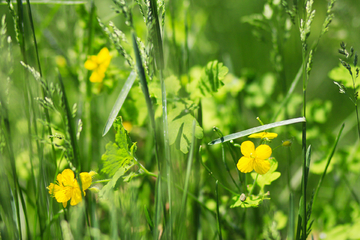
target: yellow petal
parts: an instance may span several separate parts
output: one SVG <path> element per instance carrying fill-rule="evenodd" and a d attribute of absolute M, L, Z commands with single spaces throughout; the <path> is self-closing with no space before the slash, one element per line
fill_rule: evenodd
<path fill-rule="evenodd" d="M 97 56 L 97 59 L 98 63 L 103 63 L 108 61 L 110 62 L 111 57 L 109 51 L 105 46 L 104 48 L 102 48 Z"/>
<path fill-rule="evenodd" d="M 267 133 L 262 137 L 265 138 L 266 138 L 270 140 L 275 138 L 279 135 L 276 133 Z"/>
<path fill-rule="evenodd" d="M 92 178 L 90 174 L 87 172 L 84 172 L 80 173 L 80 178 L 82 183 L 82 187 L 83 191 L 84 191 L 89 188 L 92 182 Z"/>
<path fill-rule="evenodd" d="M 74 188 L 72 197 L 70 203 L 70 205 L 75 206 L 73 205 L 77 205 L 80 201 L 81 203 L 82 199 L 81 192 L 79 187 L 75 188 Z"/>
<path fill-rule="evenodd" d="M 52 183 L 50 183 L 49 187 L 48 185 L 49 194 L 53 195 L 52 194 L 54 193 L 54 189 L 56 185 Z"/>
<path fill-rule="evenodd" d="M 59 175 L 58 173 L 56 180 L 59 186 L 63 186 L 62 185 L 63 178 L 61 172 Z"/>
<path fill-rule="evenodd" d="M 246 173 L 250 172 L 254 169 L 253 166 L 253 160 L 254 162 L 253 158 L 245 157 L 241 157 L 238 162 L 237 165 L 237 167 L 241 172 Z"/>
<path fill-rule="evenodd" d="M 267 145 L 261 145 L 257 147 L 255 151 L 256 153 L 256 158 L 259 159 L 263 159 L 263 160 L 268 158 L 270 157 L 272 153 L 272 149 Z"/>
<path fill-rule="evenodd" d="M 251 134 L 250 136 L 247 137 L 252 138 L 263 138 L 263 136 L 267 133 L 264 132 L 262 132 L 260 133 Z"/>
<path fill-rule="evenodd" d="M 62 182 L 63 186 L 67 187 L 72 186 L 73 186 L 74 182 L 74 172 L 70 169 L 66 169 L 62 172 L 61 176 L 62 174 Z"/>
<path fill-rule="evenodd" d="M 241 152 L 244 156 L 248 157 L 255 152 L 255 147 L 253 143 L 254 142 L 248 141 L 244 141 L 241 145 Z"/>
<path fill-rule="evenodd" d="M 258 173 L 262 175 L 268 172 L 270 168 L 270 162 L 268 160 L 256 159 L 254 165 L 254 170 Z"/>
<path fill-rule="evenodd" d="M 95 71 L 94 71 L 90 77 L 90 82 L 102 82 L 104 77 L 105 77 L 105 74 L 103 72 Z"/>
<path fill-rule="evenodd" d="M 65 188 L 58 189 L 60 190 L 56 192 L 55 193 L 54 195 L 57 201 L 57 202 L 61 203 L 59 202 L 68 202 L 66 201 L 70 200 L 72 193 L 71 188 L 67 187 L 68 188 L 63 187 Z"/>
<path fill-rule="evenodd" d="M 96 56 L 91 56 L 87 58 L 89 59 L 85 62 L 84 67 L 89 70 L 94 70 L 98 67 L 97 58 Z"/>
<path fill-rule="evenodd" d="M 67 201 L 63 202 L 62 203 L 64 208 L 66 208 L 67 204 Z"/>

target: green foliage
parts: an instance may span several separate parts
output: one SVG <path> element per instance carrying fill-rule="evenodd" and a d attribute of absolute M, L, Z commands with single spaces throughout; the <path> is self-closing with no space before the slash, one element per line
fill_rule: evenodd
<path fill-rule="evenodd" d="M 335 84 L 339 86 L 339 84 L 343 85 L 346 88 L 352 88 L 353 86 L 353 82 L 352 77 L 349 73 L 349 70 L 340 63 L 339 62 L 339 66 L 334 68 L 330 71 L 328 75 L 332 80 L 336 81 L 336 83 Z M 352 66 L 351 67 L 350 71 L 352 72 L 356 72 L 356 67 Z M 357 86 L 357 90 L 359 87 L 360 86 Z M 346 91 L 346 89 L 342 90 L 345 91 Z M 340 86 L 339 89 L 341 89 Z"/>
<path fill-rule="evenodd" d="M 278 162 L 273 158 L 269 159 L 269 160 L 271 164 L 270 170 L 265 174 L 256 176 L 258 174 L 256 173 L 251 173 L 251 177 L 254 179 L 257 178 L 256 183 L 260 188 L 260 192 L 263 193 L 266 185 L 271 185 L 272 182 L 278 179 L 281 175 L 281 173 L 276 171 L 278 166 Z"/>
<path fill-rule="evenodd" d="M 169 142 L 172 146 L 174 144 L 177 149 L 181 150 L 184 154 L 188 153 L 190 146 L 193 133 L 192 132 L 192 125 L 194 120 L 196 120 L 193 115 L 191 113 L 191 109 L 183 108 L 184 105 L 178 103 L 178 106 L 172 110 L 169 114 L 168 118 L 169 122 Z M 195 136 L 198 140 L 203 138 L 203 130 L 200 126 L 198 122 L 196 121 L 195 132 Z"/>
<path fill-rule="evenodd" d="M 360 170 L 360 143 L 355 135 L 358 95 L 358 57 L 354 48 L 347 48 L 343 42 L 338 52 L 332 47 L 345 37 L 356 44 L 360 36 L 356 29 L 358 20 L 355 1 L 339 1 L 334 9 L 335 0 L 324 1 L 268 0 L 260 4 L 250 1 L 227 2 L 214 0 L 205 1 L 107 0 L 83 4 L 87 1 L 67 1 L 56 4 L 44 4 L 34 0 L 24 4 L 18 1 L 0 5 L 2 12 L 0 31 L 1 64 L 0 73 L 0 162 L 4 169 L 0 173 L 0 238 L 7 239 L 247 239 L 292 239 L 324 237 L 328 239 L 356 239 L 360 213 L 357 183 Z M 239 173 L 236 165 L 241 156 L 238 145 L 248 134 L 275 128 L 279 136 L 271 141 L 272 154 L 270 171 L 263 175 Z M 79 205 L 64 207 L 50 196 L 47 188 L 64 168 L 72 168 L 78 178 L 80 172 L 98 171 Z M 103 82 L 91 83 L 84 63 L 88 57 L 105 46 L 109 48 L 112 59 Z M 341 93 L 346 93 L 356 107 L 349 110 L 338 95 L 330 94 L 334 86 L 325 80 L 327 75 L 335 82 Z M 302 167 L 305 162 L 306 189 L 302 191 Z M 340 65 L 328 72 L 337 58 L 341 53 Z M 290 138 L 292 143 L 287 149 L 280 144 Z M 309 153 L 304 153 L 310 143 L 312 147 L 312 164 Z M 269 124 L 258 127 L 257 116 Z M 102 138 L 103 125 L 110 131 Z M 224 133 L 224 138 L 219 138 L 213 130 Z M 333 146 L 334 136 L 339 129 L 339 133 Z M 304 86 L 298 86 L 303 75 Z M 123 118 L 112 122 L 119 114 Z M 308 195 L 315 190 L 314 198 Z M 132 85 L 139 78 L 141 83 Z"/>
<path fill-rule="evenodd" d="M 188 85 L 187 90 L 191 95 L 191 99 L 195 99 L 200 98 L 205 96 L 207 97 L 217 92 L 220 87 L 224 85 L 222 81 L 228 72 L 228 68 L 221 63 L 216 60 L 207 63 L 206 67 L 204 67 L 196 78 L 192 80 L 192 82 Z"/>
<path fill-rule="evenodd" d="M 117 179 L 123 175 L 127 171 L 135 164 L 134 155 L 137 148 L 136 143 L 132 143 L 128 135 L 127 131 L 123 127 L 121 118 L 118 118 L 114 123 L 113 127 L 116 132 L 115 138 L 115 142 L 109 142 L 106 146 L 106 150 L 104 154 L 103 154 L 101 158 L 103 165 L 102 172 L 112 177 L 116 177 Z"/>

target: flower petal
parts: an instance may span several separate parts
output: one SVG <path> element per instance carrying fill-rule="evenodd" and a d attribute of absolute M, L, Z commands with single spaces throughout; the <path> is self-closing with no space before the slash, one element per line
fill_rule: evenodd
<path fill-rule="evenodd" d="M 93 71 L 93 72 L 90 77 L 90 82 L 102 82 L 104 77 L 105 77 L 105 76 L 104 72 L 97 71 Z"/>
<path fill-rule="evenodd" d="M 81 192 L 79 187 L 75 188 L 74 188 L 72 196 L 70 203 L 70 205 L 75 206 L 73 205 L 77 205 L 80 201 L 81 203 L 82 199 Z"/>
<path fill-rule="evenodd" d="M 98 66 L 97 60 L 96 56 L 90 56 L 87 60 L 84 65 L 85 68 L 89 70 L 95 70 Z"/>
<path fill-rule="evenodd" d="M 262 137 L 265 138 L 266 138 L 270 140 L 275 138 L 279 135 L 276 133 L 267 133 Z"/>
<path fill-rule="evenodd" d="M 105 47 L 101 49 L 97 56 L 97 62 L 101 64 L 108 61 L 109 63 L 111 58 L 109 51 L 106 47 Z"/>
<path fill-rule="evenodd" d="M 272 149 L 267 145 L 263 144 L 263 145 L 258 146 L 255 151 L 256 155 L 256 158 L 259 159 L 263 159 L 263 160 L 268 158 L 270 157 L 272 153 Z"/>
<path fill-rule="evenodd" d="M 66 169 L 61 173 L 62 177 L 62 184 L 64 187 L 68 187 L 73 186 L 74 182 L 74 172 L 70 169 Z"/>
<path fill-rule="evenodd" d="M 70 187 L 63 187 L 58 190 L 60 191 L 56 191 L 54 194 L 55 198 L 59 203 L 62 202 L 66 202 L 71 199 L 72 193 L 72 188 Z"/>
<path fill-rule="evenodd" d="M 49 187 L 48 185 L 49 194 L 52 195 L 53 195 L 53 194 L 55 190 L 55 186 L 58 186 L 52 183 L 50 183 Z"/>
<path fill-rule="evenodd" d="M 82 172 L 81 174 L 80 172 L 80 177 L 82 184 L 82 190 L 84 191 L 89 188 L 92 182 L 92 178 L 90 174 L 87 172 Z"/>
<path fill-rule="evenodd" d="M 256 159 L 254 162 L 254 170 L 258 173 L 262 175 L 268 172 L 270 168 L 270 162 L 268 160 Z"/>
<path fill-rule="evenodd" d="M 263 132 L 259 132 L 261 133 L 250 134 L 252 135 L 248 136 L 250 138 L 263 138 L 263 136 L 267 133 Z"/>
<path fill-rule="evenodd" d="M 241 157 L 238 162 L 237 165 L 237 167 L 241 172 L 246 173 L 250 172 L 254 169 L 253 166 L 254 159 L 253 158 L 245 157 Z"/>
<path fill-rule="evenodd" d="M 253 143 L 254 142 L 248 141 L 244 141 L 241 145 L 241 153 L 246 157 L 251 157 L 249 156 L 255 152 L 255 147 Z"/>
<path fill-rule="evenodd" d="M 64 208 L 66 208 L 67 204 L 67 201 L 63 202 L 62 203 Z"/>

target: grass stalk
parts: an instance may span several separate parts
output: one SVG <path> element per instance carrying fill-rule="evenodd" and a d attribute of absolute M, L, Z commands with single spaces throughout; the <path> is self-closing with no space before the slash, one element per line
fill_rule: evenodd
<path fill-rule="evenodd" d="M 221 222 L 219 208 L 219 198 L 218 185 L 218 181 L 217 179 L 215 183 L 216 185 L 215 189 L 216 203 L 216 214 L 217 218 L 216 216 L 217 222 L 217 229 L 219 237 L 219 240 L 220 240 L 224 239 L 222 237 L 221 226 Z"/>

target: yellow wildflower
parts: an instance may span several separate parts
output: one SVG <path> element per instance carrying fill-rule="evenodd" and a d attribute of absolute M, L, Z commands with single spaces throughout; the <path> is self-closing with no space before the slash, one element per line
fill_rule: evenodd
<path fill-rule="evenodd" d="M 105 77 L 105 72 L 107 69 L 109 65 L 111 60 L 111 56 L 108 49 L 105 47 L 100 50 L 100 52 L 95 56 L 96 55 L 89 56 L 87 60 L 84 65 L 85 68 L 93 71 L 90 77 L 90 81 L 93 82 L 102 82 L 104 77 Z"/>
<path fill-rule="evenodd" d="M 262 132 L 258 133 L 252 134 L 248 137 L 251 138 L 258 138 L 265 139 L 263 138 L 270 140 L 275 138 L 279 135 L 276 133 L 265 132 Z"/>
<path fill-rule="evenodd" d="M 56 198 L 57 202 L 62 203 L 65 209 L 67 205 L 67 201 L 71 200 L 69 204 L 73 206 L 77 204 L 82 201 L 82 196 L 79 184 L 78 183 L 74 176 L 74 172 L 69 169 L 65 169 L 62 173 L 58 174 L 56 179 L 57 183 L 55 184 L 52 183 L 48 186 L 49 192 L 52 196 Z M 92 177 L 96 172 L 81 172 L 80 177 L 82 185 L 83 194 L 86 195 L 85 190 L 89 188 L 92 182 Z"/>
<path fill-rule="evenodd" d="M 258 173 L 260 174 L 264 174 L 268 172 L 270 168 L 270 163 L 267 159 L 271 156 L 272 152 L 272 150 L 269 145 L 264 145 L 264 144 L 259 146 L 255 149 L 254 143 L 250 141 L 246 141 L 241 144 L 241 151 L 244 156 L 240 158 L 237 164 L 237 167 L 241 172 L 246 173 L 250 172 L 254 170 Z"/>

